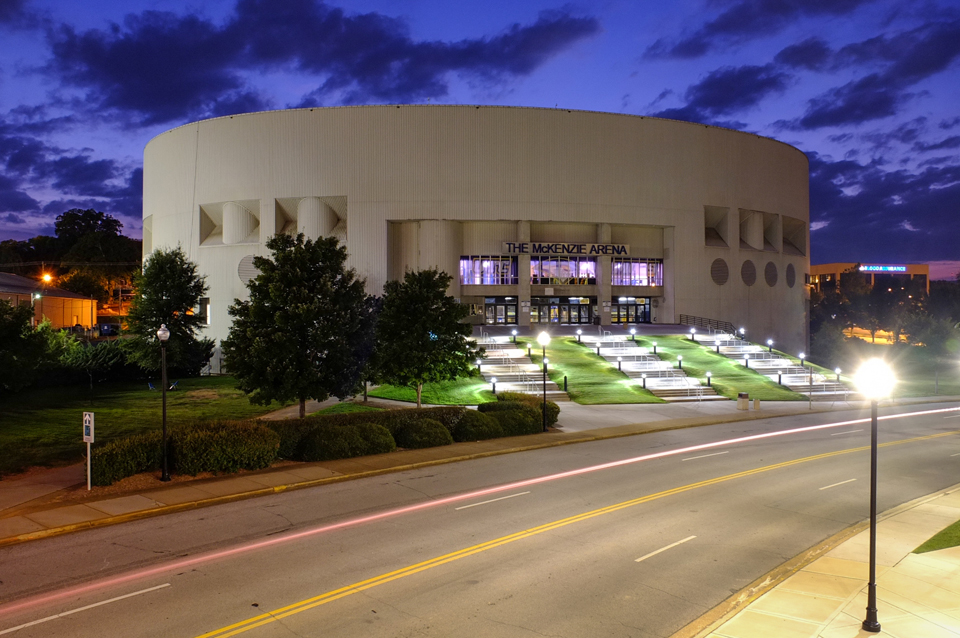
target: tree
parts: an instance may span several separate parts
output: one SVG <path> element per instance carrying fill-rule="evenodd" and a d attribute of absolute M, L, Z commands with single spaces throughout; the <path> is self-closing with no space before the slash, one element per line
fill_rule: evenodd
<path fill-rule="evenodd" d="M 134 277 L 135 294 L 131 303 L 124 332 L 134 337 L 124 343 L 128 361 L 146 370 L 158 370 L 160 366 L 160 347 L 155 333 L 163 323 L 171 332 L 166 346 L 168 367 L 187 375 L 197 375 L 213 354 L 214 342 L 209 339 L 198 339 L 197 334 L 203 327 L 203 320 L 194 310 L 207 290 L 204 277 L 198 275 L 196 265 L 188 259 L 180 247 L 170 250 L 157 250 L 148 257 L 142 272 Z"/>
<path fill-rule="evenodd" d="M 123 223 L 108 214 L 91 209 L 84 210 L 80 209 L 70 209 L 57 217 L 54 226 L 56 235 L 65 249 L 68 249 L 89 234 L 102 233 L 109 235 L 119 236 Z"/>
<path fill-rule="evenodd" d="M 391 384 L 410 386 L 416 388 L 417 406 L 421 407 L 423 383 L 450 380 L 469 373 L 477 356 L 483 353 L 466 339 L 472 332 L 471 326 L 461 322 L 468 314 L 467 308 L 445 293 L 452 278 L 447 274 L 434 269 L 406 273 L 403 281 L 387 281 L 377 333 L 377 363 L 380 380 Z"/>
<path fill-rule="evenodd" d="M 0 300 L 0 392 L 9 393 L 18 391 L 32 383 L 39 367 L 48 360 L 45 336 L 32 328 L 33 309 L 29 305 L 13 306 L 6 300 Z"/>
<path fill-rule="evenodd" d="M 103 375 L 122 364 L 124 357 L 118 341 L 112 340 L 110 341 L 102 341 L 95 344 L 89 343 L 70 350 L 60 357 L 60 361 L 67 367 L 81 371 L 87 375 L 91 392 L 97 375 Z"/>
<path fill-rule="evenodd" d="M 960 349 L 960 330 L 954 321 L 932 317 L 928 315 L 921 315 L 915 318 L 912 328 L 911 335 L 914 341 L 923 343 L 926 353 L 933 359 L 935 370 L 935 394 L 939 394 L 939 373 L 944 360 L 953 360 Z"/>
<path fill-rule="evenodd" d="M 228 311 L 234 319 L 229 335 L 221 344 L 226 367 L 253 403 L 267 404 L 273 401 L 298 400 L 302 419 L 305 415 L 307 399 L 324 400 L 331 396 L 342 398 L 356 394 L 362 374 L 371 355 L 376 314 L 375 300 L 364 292 L 364 281 L 357 278 L 354 270 L 345 268 L 347 251 L 335 238 L 321 238 L 315 241 L 305 240 L 303 233 L 293 237 L 281 234 L 272 237 L 265 246 L 272 251 L 272 258 L 256 257 L 253 263 L 260 273 L 248 283 L 249 301 L 235 300 Z"/>

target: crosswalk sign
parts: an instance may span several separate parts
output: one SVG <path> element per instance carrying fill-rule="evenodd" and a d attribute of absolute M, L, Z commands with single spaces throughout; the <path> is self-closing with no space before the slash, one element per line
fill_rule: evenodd
<path fill-rule="evenodd" d="M 83 442 L 90 443 L 94 442 L 94 412 L 83 412 Z"/>

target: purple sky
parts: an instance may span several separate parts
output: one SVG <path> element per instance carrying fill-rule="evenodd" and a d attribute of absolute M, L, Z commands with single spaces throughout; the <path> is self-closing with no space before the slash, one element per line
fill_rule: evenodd
<path fill-rule="evenodd" d="M 231 113 L 301 106 L 424 102 L 543 106 L 661 116 L 720 125 L 769 136 L 799 147 L 811 160 L 812 262 L 946 262 L 934 272 L 950 277 L 960 263 L 960 0 L 676 0 L 672 2 L 613 0 L 574 4 L 534 0 L 348 0 L 327 3 L 314 0 L 216 0 L 199 3 L 176 0 L 0 0 L 0 240 L 51 234 L 55 216 L 72 207 L 96 208 L 121 218 L 126 234 L 140 236 L 142 149 L 152 136 L 188 121 Z"/>

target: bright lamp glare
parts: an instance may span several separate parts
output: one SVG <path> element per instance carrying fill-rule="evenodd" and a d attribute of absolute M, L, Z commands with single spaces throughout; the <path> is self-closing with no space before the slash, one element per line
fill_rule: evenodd
<path fill-rule="evenodd" d="M 537 337 L 537 341 L 540 345 L 545 347 L 549 344 L 551 339 L 549 334 L 545 332 L 541 332 Z"/>
<path fill-rule="evenodd" d="M 882 359 L 875 358 L 864 362 L 856 373 L 854 380 L 859 392 L 870 400 L 878 400 L 888 397 L 891 393 L 896 381 L 893 371 Z"/>

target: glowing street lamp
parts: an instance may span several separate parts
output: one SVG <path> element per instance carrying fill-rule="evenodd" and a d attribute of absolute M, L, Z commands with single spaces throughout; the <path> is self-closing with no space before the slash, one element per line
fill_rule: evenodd
<path fill-rule="evenodd" d="M 745 337 L 745 328 L 743 327 L 742 326 L 739 330 L 740 335 L 740 339 L 743 340 Z"/>
<path fill-rule="evenodd" d="M 476 363 L 478 371 L 479 372 L 481 371 L 482 367 L 482 360 L 478 358 L 477 360 L 476 358 Z"/>
<path fill-rule="evenodd" d="M 772 339 L 768 339 L 767 342 L 768 348 L 768 352 L 772 353 L 772 346 L 774 342 Z"/>
<path fill-rule="evenodd" d="M 544 331 L 538 335 L 537 341 L 542 347 L 543 364 L 542 368 L 543 380 L 543 394 L 542 417 L 542 428 L 545 433 L 547 430 L 547 420 L 546 393 L 547 371 L 548 360 L 546 356 L 546 347 L 550 342 L 550 337 L 548 333 Z"/>
<path fill-rule="evenodd" d="M 781 385 L 782 385 L 782 371 L 780 370 L 777 371 L 778 379 L 778 384 Z"/>
<path fill-rule="evenodd" d="M 492 388 L 492 392 L 495 396 L 496 394 L 496 388 L 497 378 L 492 376 L 491 380 Z"/>
<path fill-rule="evenodd" d="M 622 357 L 618 356 L 617 358 L 618 366 L 618 371 L 622 371 Z"/>
<path fill-rule="evenodd" d="M 682 362 L 683 358 L 682 355 L 678 355 L 678 359 L 677 357 L 678 363 L 678 369 L 681 369 L 682 371 Z"/>
<path fill-rule="evenodd" d="M 878 401 L 889 396 L 897 381 L 890 367 L 881 359 L 872 359 L 865 362 L 856 373 L 854 380 L 859 392 L 871 402 L 871 474 L 869 568 L 868 597 L 865 619 L 862 623 L 862 628 L 866 631 L 875 633 L 880 631 L 881 627 L 877 617 L 876 594 L 876 514 L 878 423 Z"/>
<path fill-rule="evenodd" d="M 582 330 L 581 329 L 577 329 L 576 333 L 577 335 L 577 340 L 579 344 L 581 341 Z"/>
<path fill-rule="evenodd" d="M 653 343 L 652 341 L 653 350 L 653 354 L 657 354 L 657 343 L 655 340 Z"/>
<path fill-rule="evenodd" d="M 513 343 L 516 344 L 516 340 L 518 332 L 516 329 L 513 329 L 512 332 Z"/>
<path fill-rule="evenodd" d="M 802 351 L 801 353 L 799 353 L 800 364 L 802 368 L 804 367 L 804 363 L 805 355 Z"/>
<path fill-rule="evenodd" d="M 166 343 L 170 336 L 170 330 L 162 323 L 156 334 L 161 344 L 161 375 L 162 397 L 162 470 L 161 481 L 167 482 L 171 480 L 168 467 L 166 413 L 167 372 L 166 363 Z"/>
<path fill-rule="evenodd" d="M 631 327 L 629 331 L 631 335 L 631 341 L 634 341 L 635 343 L 635 339 L 636 329 Z"/>
<path fill-rule="evenodd" d="M 719 339 L 716 339 L 715 341 L 716 353 L 719 354 L 720 354 L 720 347 L 721 343 Z"/>
<path fill-rule="evenodd" d="M 841 370 L 838 366 L 834 371 L 836 375 L 836 379 L 839 383 L 840 379 Z"/>
<path fill-rule="evenodd" d="M 707 383 L 707 387 L 711 387 L 712 373 L 711 371 L 707 371 L 706 374 Z"/>
<path fill-rule="evenodd" d="M 749 353 L 745 353 L 744 356 L 744 363 L 745 367 L 749 369 L 749 361 L 750 357 Z"/>
<path fill-rule="evenodd" d="M 642 386 L 645 390 L 647 386 L 646 384 L 647 376 L 647 375 L 648 374 L 644 373 L 641 375 L 642 381 Z"/>
<path fill-rule="evenodd" d="M 696 330 L 695 328 L 691 328 L 690 333 L 690 337 L 691 341 L 696 341 L 695 334 L 696 336 Z"/>

